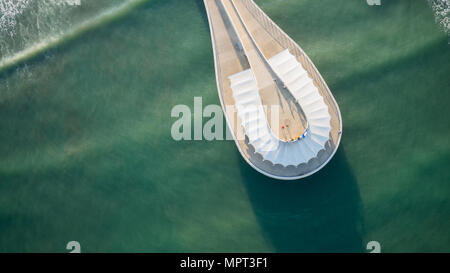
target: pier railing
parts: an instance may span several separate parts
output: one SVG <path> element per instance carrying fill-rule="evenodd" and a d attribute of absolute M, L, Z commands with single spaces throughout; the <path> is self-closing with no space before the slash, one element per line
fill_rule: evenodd
<path fill-rule="evenodd" d="M 315 79 L 315 83 L 318 85 L 319 91 L 323 97 L 334 103 L 335 104 L 331 106 L 337 115 L 340 124 L 342 125 L 341 121 L 340 112 L 338 108 L 337 110 L 336 102 L 324 80 L 319 72 L 310 59 L 297 43 L 290 38 L 281 28 L 270 19 L 253 0 L 233 0 L 236 1 L 240 1 L 249 11 L 253 16 L 264 28 L 281 46 L 289 50 L 291 54 L 295 55 L 306 70 L 312 74 L 311 76 Z"/>
<path fill-rule="evenodd" d="M 274 39 L 284 47 L 289 49 L 290 53 L 296 55 L 301 58 L 304 58 L 305 54 L 289 36 L 280 28 L 261 10 L 259 6 L 255 4 L 253 0 L 238 0 L 246 7 L 255 18 Z"/>

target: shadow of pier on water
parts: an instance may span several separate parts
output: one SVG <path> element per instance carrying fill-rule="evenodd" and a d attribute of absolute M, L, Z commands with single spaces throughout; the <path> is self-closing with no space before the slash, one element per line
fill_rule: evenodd
<path fill-rule="evenodd" d="M 362 238 L 364 230 L 361 212 L 361 204 L 358 186 L 346 158 L 342 146 L 335 156 L 325 168 L 310 177 L 295 181 L 277 181 L 260 174 L 254 170 L 242 159 L 240 164 L 243 180 L 256 216 L 264 234 L 276 252 L 363 252 Z"/>

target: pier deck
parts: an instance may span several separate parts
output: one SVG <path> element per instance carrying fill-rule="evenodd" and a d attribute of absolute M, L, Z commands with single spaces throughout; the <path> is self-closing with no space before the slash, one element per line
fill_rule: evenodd
<path fill-rule="evenodd" d="M 280 38 L 291 40 L 280 30 L 276 33 L 278 37 L 274 37 L 273 33 L 274 29 L 267 31 L 265 26 L 260 22 L 267 23 L 268 18 L 258 18 L 266 14 L 261 14 L 254 3 L 248 0 L 204 0 L 205 5 L 209 19 L 215 59 L 216 74 L 220 100 L 225 111 L 230 128 L 233 132 L 237 146 L 242 155 L 249 164 L 263 174 L 279 179 L 297 179 L 310 175 L 324 166 L 334 154 L 340 141 L 342 126 L 339 109 L 326 84 L 314 66 L 300 48 L 291 48 L 291 44 L 287 45 L 280 42 Z M 320 151 L 316 158 L 312 159 L 306 164 L 302 164 L 296 167 L 292 166 L 285 167 L 264 161 L 261 155 L 255 153 L 253 148 L 247 141 L 236 112 L 225 110 L 235 104 L 228 77 L 232 75 L 250 68 L 252 69 L 258 82 L 261 98 L 264 105 L 268 106 L 267 116 L 270 124 L 270 106 L 278 104 L 280 111 L 278 126 L 285 128 L 272 128 L 273 132 L 282 140 L 288 140 L 302 134 L 306 127 L 306 120 L 301 109 L 287 89 L 282 86 L 280 81 L 274 81 L 278 78 L 265 60 L 287 48 L 296 55 L 297 59 L 305 68 L 319 90 L 329 108 L 332 128 L 325 150 Z M 276 31 L 278 27 L 274 27 Z"/>

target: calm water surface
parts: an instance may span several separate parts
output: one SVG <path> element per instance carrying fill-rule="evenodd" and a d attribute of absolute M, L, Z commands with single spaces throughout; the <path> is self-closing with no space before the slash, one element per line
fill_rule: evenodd
<path fill-rule="evenodd" d="M 13 27 L 5 23 L 1 33 L 0 60 L 12 61 L 0 69 L 0 252 L 65 252 L 66 243 L 73 240 L 79 241 L 84 252 L 248 251 L 279 252 L 365 252 L 367 241 L 378 240 L 384 252 L 450 251 L 450 47 L 446 34 L 435 22 L 433 11 L 425 1 L 383 1 L 380 7 L 367 6 L 366 1 L 352 1 L 262 0 L 256 1 L 310 56 L 328 83 L 341 109 L 344 126 L 342 143 L 335 157 L 322 171 L 308 178 L 294 182 L 280 182 L 261 175 L 246 164 L 231 141 L 173 141 L 170 135 L 171 126 L 175 119 L 170 116 L 171 107 L 178 104 L 193 106 L 193 96 L 202 96 L 204 105 L 218 103 L 210 36 L 202 0 L 101 1 L 81 1 L 81 6 L 43 6 L 37 10 L 61 9 L 60 18 L 23 9 L 21 20 Z M 19 63 L 10 60 L 33 45 L 36 50 Z M 49 27 L 35 30 L 36 20 Z M 35 36 L 26 35 L 27 24 Z"/>

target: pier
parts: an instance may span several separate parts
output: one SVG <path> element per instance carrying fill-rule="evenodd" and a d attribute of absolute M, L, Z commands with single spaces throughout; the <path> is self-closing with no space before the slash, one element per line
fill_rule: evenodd
<path fill-rule="evenodd" d="M 338 148 L 342 134 L 342 123 L 339 108 L 324 80 L 304 51 L 268 17 L 252 0 L 204 0 L 210 26 L 219 97 L 238 149 L 246 161 L 259 172 L 276 179 L 291 180 L 306 177 L 316 172 L 328 163 Z M 279 109 L 278 120 L 273 121 L 271 110 L 275 106 Z M 226 111 L 230 106 L 236 106 L 238 111 Z M 253 106 L 265 110 L 250 112 Z"/>

